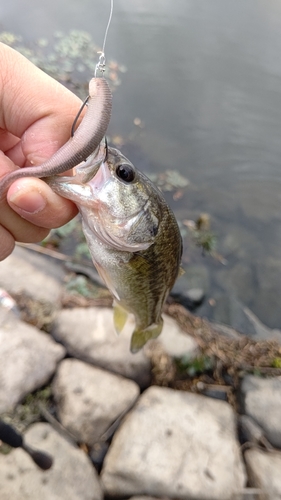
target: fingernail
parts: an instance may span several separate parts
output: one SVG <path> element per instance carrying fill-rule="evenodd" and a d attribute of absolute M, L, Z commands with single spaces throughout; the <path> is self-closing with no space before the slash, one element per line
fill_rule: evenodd
<path fill-rule="evenodd" d="M 23 211 L 31 214 L 35 214 L 43 210 L 46 206 L 46 201 L 44 197 L 37 191 L 20 192 L 22 191 L 17 190 L 9 194 L 9 203 L 16 206 L 18 210 L 19 209 Z"/>

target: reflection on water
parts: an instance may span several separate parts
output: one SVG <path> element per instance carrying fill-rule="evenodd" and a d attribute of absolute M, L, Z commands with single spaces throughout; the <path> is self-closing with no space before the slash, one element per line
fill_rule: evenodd
<path fill-rule="evenodd" d="M 185 241 L 184 261 L 186 265 L 196 265 L 198 269 L 197 285 L 205 288 L 212 305 L 206 303 L 199 313 L 230 322 L 231 300 L 244 303 L 268 326 L 281 328 L 281 171 L 280 167 L 281 149 L 281 8 L 278 0 L 263 2 L 255 0 L 180 0 L 136 1 L 115 0 L 115 9 L 107 45 L 107 55 L 126 66 L 128 70 L 114 96 L 114 105 L 110 133 L 124 137 L 124 153 L 141 168 L 157 173 L 175 168 L 191 183 L 176 200 L 167 192 L 167 197 L 180 220 L 194 219 L 202 212 L 210 213 L 218 241 L 217 251 L 228 261 L 225 266 L 218 260 L 203 256 L 189 241 Z M 109 10 L 109 1 L 88 0 L 39 3 L 34 0 L 15 0 L 2 5 L 1 29 L 16 32 L 30 42 L 40 37 L 48 37 L 57 30 L 83 29 L 89 32 L 97 43 L 101 44 Z M 136 131 L 133 121 L 137 116 L 145 126 Z M 226 294 L 230 302 L 225 306 Z"/>

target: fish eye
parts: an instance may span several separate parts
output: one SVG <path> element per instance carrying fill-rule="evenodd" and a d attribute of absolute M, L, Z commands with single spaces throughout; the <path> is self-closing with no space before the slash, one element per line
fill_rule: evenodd
<path fill-rule="evenodd" d="M 135 171 L 133 167 L 131 165 L 127 164 L 120 164 L 116 169 L 116 175 L 122 180 L 128 183 L 132 182 L 134 180 L 135 176 Z"/>

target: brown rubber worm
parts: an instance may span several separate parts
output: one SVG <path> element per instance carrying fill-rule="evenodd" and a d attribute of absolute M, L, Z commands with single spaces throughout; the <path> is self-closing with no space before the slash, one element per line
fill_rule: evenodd
<path fill-rule="evenodd" d="M 110 121 L 112 104 L 112 95 L 107 82 L 104 77 L 95 77 L 90 80 L 89 85 L 89 96 L 87 102 L 87 110 L 85 115 L 72 137 L 50 158 L 40 165 L 36 166 L 21 168 L 6 175 L 0 182 L 0 199 L 7 190 L 10 185 L 16 180 L 23 177 L 34 177 L 41 178 L 59 174 L 73 168 L 86 159 L 96 150 L 105 134 Z"/>

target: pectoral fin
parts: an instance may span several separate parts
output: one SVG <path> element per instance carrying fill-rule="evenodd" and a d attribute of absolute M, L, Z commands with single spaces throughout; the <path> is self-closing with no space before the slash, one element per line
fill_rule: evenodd
<path fill-rule="evenodd" d="M 110 276 L 108 272 L 102 266 L 98 265 L 94 258 L 95 257 L 92 257 L 94 264 L 100 276 L 103 280 L 110 292 L 111 292 L 115 299 L 120 300 L 120 298 L 117 292 Z"/>
<path fill-rule="evenodd" d="M 185 269 L 184 271 L 183 267 L 180 266 L 179 269 L 177 278 L 178 276 L 178 278 L 184 275 L 185 273 Z"/>
<path fill-rule="evenodd" d="M 148 340 L 157 338 L 160 334 L 162 330 L 163 326 L 163 319 L 161 318 L 159 322 L 160 323 L 154 323 L 145 329 L 135 329 L 132 336 L 130 349 L 132 353 L 136 353 L 137 352 L 146 344 Z"/>
<path fill-rule="evenodd" d="M 116 302 L 114 300 L 114 305 L 113 314 L 114 324 L 117 334 L 121 333 L 124 327 L 128 317 L 128 315 L 127 311 Z"/>

